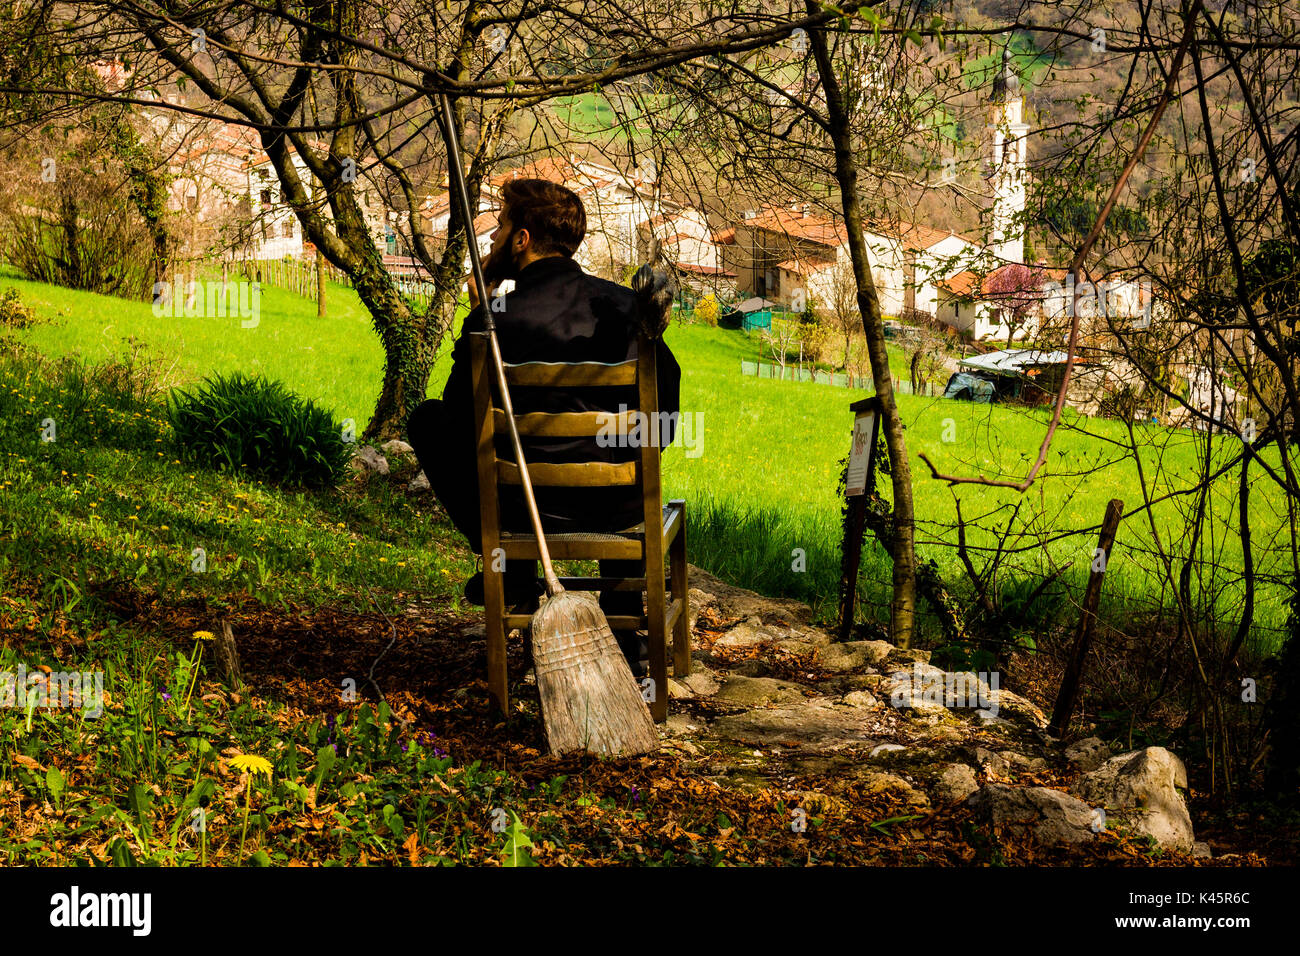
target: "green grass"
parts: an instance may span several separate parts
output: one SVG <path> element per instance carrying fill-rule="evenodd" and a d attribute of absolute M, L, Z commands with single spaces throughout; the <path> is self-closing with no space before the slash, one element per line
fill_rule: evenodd
<path fill-rule="evenodd" d="M 821 605 L 835 594 L 839 556 L 839 500 L 835 491 L 851 423 L 848 405 L 866 393 L 823 385 L 763 380 L 741 376 L 740 361 L 760 358 L 757 334 L 677 323 L 666 336 L 683 367 L 682 411 L 701 414 L 703 433 L 698 457 L 688 457 L 680 443 L 664 453 L 665 495 L 686 498 L 692 514 L 691 548 L 695 560 L 738 581 Z M 925 451 L 942 471 L 1019 478 L 1038 448 L 1047 413 L 902 395 L 898 402 L 908 429 L 922 558 L 934 558 L 951 579 L 961 579 L 952 529 L 959 497 L 972 549 L 992 548 L 1016 501 L 1022 501 L 1010 564 L 1026 573 L 1073 567 L 1064 579 L 1081 580 L 1107 500 L 1119 496 L 1130 510 L 1140 504 L 1135 465 L 1123 450 L 1124 428 L 1120 423 L 1068 415 L 1040 479 L 1023 497 L 1010 490 L 967 485 L 954 491 L 930 477 L 916 455 Z M 312 302 L 271 287 L 264 290 L 260 325 L 242 330 L 237 320 L 157 318 L 149 306 L 5 278 L 46 323 L 17 334 L 20 339 L 48 356 L 80 354 L 93 363 L 121 350 L 128 335 L 148 345 L 170 386 L 188 384 L 211 372 L 259 371 L 361 427 L 369 419 L 381 370 L 381 349 L 354 291 L 338 287 L 330 290 L 330 318 L 318 320 Z M 1279 495 L 1257 472 L 1253 501 L 1261 630 L 1280 628 L 1285 614 L 1267 578 L 1285 573 L 1285 551 L 1275 537 L 1284 513 Z M 1217 559 L 1225 570 L 1203 568 L 1201 586 L 1228 610 L 1240 601 L 1241 546 L 1235 536 L 1236 475 L 1232 472 L 1214 485 L 1210 502 L 1220 523 L 1203 556 Z M 1151 528 L 1140 513 L 1123 523 L 1107 586 L 1107 596 L 1129 595 L 1167 604 L 1155 575 Z M 1144 464 L 1155 495 L 1191 487 L 1201 450 L 1199 433 L 1142 428 Z M 227 547 L 271 541 L 272 573 L 290 577 L 302 568 L 303 543 L 286 524 L 273 531 L 246 528 Z M 206 480 L 176 466 L 161 477 L 156 520 L 175 528 L 167 513 L 186 507 L 185 497 Z M 1153 513 L 1163 546 L 1180 554 L 1184 498 L 1158 504 Z M 866 551 L 865 593 L 877 616 L 883 614 L 888 571 L 883 555 L 873 546 Z M 418 542 L 404 555 L 406 587 L 441 574 Z M 251 483 L 240 491 L 273 510 L 284 497 Z M 433 372 L 428 393 L 438 394 L 449 368 L 448 341 Z M 374 511 L 367 525 L 397 529 L 409 516 L 396 501 L 400 519 Z M 397 541 L 357 543 L 368 561 Z M 895 376 L 906 376 L 905 354 L 890 346 Z M 1222 438 L 1215 456 L 1228 456 L 1237 449 L 1232 438 Z M 795 548 L 803 548 L 807 570 L 793 570 Z M 295 514 L 305 527 L 320 519 L 317 515 Z M 341 544 L 324 549 L 335 561 Z M 171 484 L 185 484 L 184 492 L 168 493 Z M 456 573 L 469 562 L 461 555 Z"/>
<path fill-rule="evenodd" d="M 379 371 L 379 349 L 350 290 L 335 289 L 324 323 L 308 301 L 268 288 L 256 330 L 218 321 L 157 319 L 148 306 L 7 279 L 46 322 L 0 341 L 0 672 L 39 665 L 101 673 L 108 696 L 101 718 L 39 708 L 0 707 L 0 816 L 0 863 L 333 864 L 498 862 L 529 840 L 551 861 L 716 863 L 747 860 L 744 834 L 729 857 L 712 843 L 657 835 L 672 814 L 688 832 L 712 837 L 734 819 L 782 816 L 772 793 L 657 798 L 643 770 L 636 786 L 617 763 L 595 761 L 577 776 L 529 777 L 510 771 L 540 738 L 536 714 L 521 710 L 497 742 L 484 741 L 484 694 L 464 686 L 482 671 L 472 651 L 460 658 L 446 627 L 473 614 L 455 599 L 475 560 L 431 500 L 404 494 L 397 479 L 350 482 L 332 491 L 291 491 L 233 474 L 187 467 L 177 460 L 154 381 L 186 385 L 213 371 L 261 370 L 344 417 L 368 418 Z M 667 336 L 683 367 L 683 410 L 705 416 L 700 457 L 677 445 L 665 453 L 666 493 L 688 498 L 691 560 L 744 585 L 826 604 L 839 572 L 838 460 L 846 453 L 851 390 L 742 377 L 739 365 L 756 354 L 755 337 L 694 325 L 676 325 Z M 1115 454 L 1118 424 L 1070 420 L 1096 434 L 1065 431 L 1042 482 L 1022 499 L 1031 530 L 1076 532 L 1019 554 L 1023 569 L 1070 561 L 1067 579 L 1078 594 L 1104 503 L 1113 494 L 1135 501 L 1130 464 L 1087 475 L 1101 457 Z M 1042 414 L 903 396 L 912 452 L 927 450 L 944 469 L 1019 472 L 1041 435 Z M 1141 547 L 1151 537 L 1139 518 L 1124 523 L 1106 582 L 1105 618 L 1113 622 L 1163 599 Z M 339 675 L 366 676 L 389 634 L 376 606 L 402 629 L 392 670 L 404 676 L 391 698 L 416 706 L 417 723 L 400 722 L 388 704 L 339 703 Z M 240 652 L 259 669 L 250 689 L 233 694 L 216 679 L 211 646 L 191 635 L 227 614 L 246 614 Z M 916 471 L 922 554 L 955 571 L 950 535 L 940 525 L 954 514 L 952 494 Z M 1170 444 L 1158 487 L 1186 486 L 1196 451 L 1194 435 L 1151 429 L 1150 441 Z M 1263 572 L 1278 562 L 1279 501 L 1258 482 L 1253 503 Z M 1241 561 L 1233 549 L 1235 477 L 1214 487 L 1213 512 L 1224 521 L 1210 548 L 1229 569 Z M 861 595 L 878 617 L 886 598 L 889 565 L 873 544 L 865 551 Z M 972 520 L 1017 498 L 1011 491 L 964 489 L 963 510 Z M 1077 618 L 1068 598 L 1058 595 L 1030 615 L 1043 629 Z M 773 847 L 770 830 L 756 828 L 772 862 L 808 860 L 805 844 Z M 485 823 L 503 805 L 526 821 L 527 832 L 492 832 Z M 237 753 L 266 758 L 270 777 L 245 778 L 230 764 Z M 1162 505 L 1156 524 L 1178 546 L 1178 513 Z M 1004 512 L 971 531 L 972 545 L 987 545 Z M 1023 593 L 1031 578 L 1024 574 L 999 582 L 1005 596 Z M 1264 588 L 1261 621 L 1281 619 Z M 1225 584 L 1218 598 L 1229 613 L 1238 594 Z M 41 441 L 41 422 L 57 423 L 56 441 Z M 436 392 L 446 374 L 445 354 L 430 389 Z M 201 809 L 207 830 L 189 826 Z"/>

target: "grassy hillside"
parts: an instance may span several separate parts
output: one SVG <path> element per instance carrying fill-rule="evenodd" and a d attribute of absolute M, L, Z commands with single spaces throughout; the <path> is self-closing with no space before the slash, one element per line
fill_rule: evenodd
<path fill-rule="evenodd" d="M 741 376 L 740 361 L 757 357 L 757 339 L 742 332 L 675 324 L 666 337 L 684 368 L 682 410 L 702 425 L 689 452 L 680 442 L 665 453 L 665 494 L 690 502 L 692 560 L 738 582 L 820 603 L 833 596 L 839 563 L 839 504 L 836 487 L 851 423 L 848 404 L 865 393 L 822 385 L 762 380 Z M 0 284 L 13 285 L 46 322 L 18 334 L 21 341 L 49 357 L 79 355 L 92 364 L 126 349 L 128 338 L 143 343 L 167 386 L 188 384 L 211 372 L 257 371 L 363 426 L 370 416 L 381 368 L 381 349 L 352 290 L 331 288 L 328 319 L 316 319 L 313 303 L 279 289 L 264 288 L 260 323 L 244 330 L 237 319 L 158 318 L 147 305 L 28 283 L 8 276 Z M 955 494 L 912 458 L 922 559 L 933 558 L 952 579 L 961 579 L 952 526 L 959 497 L 977 566 L 1019 503 L 1015 533 L 1003 545 L 1013 568 L 1063 569 L 1063 580 L 1077 585 L 1084 578 L 1107 499 L 1119 496 L 1130 511 L 1141 504 L 1137 462 L 1125 451 L 1126 431 L 1120 423 L 1069 416 L 1040 481 L 1024 496 L 1009 490 L 966 485 Z M 1155 576 L 1161 548 L 1179 555 L 1186 498 L 1203 451 L 1198 433 L 1142 428 L 1142 463 L 1153 498 L 1174 495 L 1124 521 L 1107 583 L 1108 598 L 1122 605 L 1130 599 L 1168 602 Z M 941 470 L 967 474 L 1019 476 L 1035 453 L 1046 423 L 1046 413 L 902 395 L 900 401 L 913 454 L 926 452 Z M 1239 602 L 1240 543 L 1235 536 L 1237 477 L 1233 471 L 1213 486 L 1210 503 L 1219 520 L 1206 550 L 1223 568 L 1204 567 L 1205 586 L 1217 588 L 1225 608 Z M 410 586 L 469 566 L 450 543 L 439 566 L 422 553 L 425 542 L 412 542 L 401 579 Z M 1272 545 L 1281 521 L 1281 502 L 1268 483 L 1257 478 L 1252 503 L 1257 544 Z M 867 549 L 864 599 L 879 617 L 884 614 L 889 569 L 874 541 Z M 1284 612 L 1265 582 L 1260 598 L 1260 634 L 1281 626 Z M 1256 565 L 1257 576 L 1284 572 L 1281 542 Z M 280 525 L 273 536 L 263 528 L 261 542 L 294 551 L 296 532 Z M 282 499 L 251 484 L 240 492 L 274 510 Z M 429 383 L 436 395 L 448 371 L 446 347 Z M 209 479 L 176 475 L 187 495 Z M 171 504 L 165 490 L 153 504 L 164 524 Z M 1235 449 L 1233 439 L 1223 438 L 1215 455 L 1225 460 Z M 292 520 L 311 527 L 319 518 L 305 513 Z M 796 570 L 796 548 L 804 551 L 805 570 Z M 1014 574 L 999 583 L 1014 588 Z"/>

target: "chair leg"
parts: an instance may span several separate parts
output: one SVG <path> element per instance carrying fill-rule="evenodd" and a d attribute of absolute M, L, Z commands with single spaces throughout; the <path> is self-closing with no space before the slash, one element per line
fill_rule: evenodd
<path fill-rule="evenodd" d="M 692 665 L 689 623 L 689 592 L 687 572 L 686 531 L 685 512 L 683 507 L 681 526 L 671 546 L 669 559 L 672 596 L 681 601 L 681 611 L 673 628 L 673 664 L 675 677 L 679 679 L 690 674 Z"/>
<path fill-rule="evenodd" d="M 659 552 L 657 561 L 647 554 L 646 570 L 647 622 L 650 663 L 650 677 L 653 683 L 654 695 L 650 703 L 650 711 L 655 722 L 663 722 L 667 717 L 668 697 L 666 631 L 666 591 L 663 570 L 662 549 L 655 549 Z"/>
<path fill-rule="evenodd" d="M 488 683 L 493 703 L 503 716 L 509 716 L 508 685 L 505 624 L 504 620 L 505 606 L 503 574 L 491 569 L 491 559 L 485 559 L 484 564 L 484 578 Z"/>

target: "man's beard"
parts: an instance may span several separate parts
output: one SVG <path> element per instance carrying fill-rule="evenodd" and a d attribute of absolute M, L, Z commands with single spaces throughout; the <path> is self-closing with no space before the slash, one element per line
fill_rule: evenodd
<path fill-rule="evenodd" d="M 496 284 L 507 279 L 513 280 L 517 278 L 519 270 L 519 263 L 513 251 L 513 231 L 499 251 L 491 253 L 483 265 L 485 280 L 490 284 Z"/>

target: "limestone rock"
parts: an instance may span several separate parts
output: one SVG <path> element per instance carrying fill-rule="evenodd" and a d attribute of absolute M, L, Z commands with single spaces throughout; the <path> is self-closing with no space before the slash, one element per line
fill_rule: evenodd
<path fill-rule="evenodd" d="M 660 725 L 664 733 L 674 737 L 698 732 L 702 729 L 697 722 L 686 715 L 678 713 L 670 713 L 664 723 Z"/>
<path fill-rule="evenodd" d="M 1104 809 L 1108 820 L 1139 833 L 1152 836 L 1161 846 L 1191 851 L 1194 841 L 1192 823 L 1183 794 L 1188 784 L 1185 766 L 1178 757 L 1163 747 L 1149 747 L 1141 750 L 1115 756 L 1084 776 L 1074 788 L 1078 796 Z"/>
<path fill-rule="evenodd" d="M 410 444 L 398 439 L 391 439 L 380 446 L 384 454 L 390 457 L 408 455 L 414 455 L 414 450 Z"/>
<path fill-rule="evenodd" d="M 819 629 L 798 626 L 788 629 L 788 639 L 817 646 L 825 646 L 831 643 L 831 636 L 824 631 Z"/>
<path fill-rule="evenodd" d="M 819 662 L 824 669 L 832 673 L 841 673 L 860 669 L 884 659 L 877 646 L 886 642 L 859 641 L 855 642 L 833 643 L 819 649 Z"/>
<path fill-rule="evenodd" d="M 815 650 L 819 649 L 817 645 L 809 641 L 798 639 L 785 639 L 777 642 L 776 647 L 789 653 L 801 657 L 809 654 Z"/>
<path fill-rule="evenodd" d="M 430 490 L 430 482 L 422 469 L 408 485 L 408 490 L 412 492 L 422 492 Z"/>
<path fill-rule="evenodd" d="M 1000 688 L 993 695 L 993 710 L 996 716 L 1020 721 L 1031 725 L 1039 729 L 1046 729 L 1049 720 L 1038 707 L 1030 701 L 1004 688 Z"/>
<path fill-rule="evenodd" d="M 844 696 L 843 703 L 851 707 L 864 708 L 873 708 L 879 706 L 878 701 L 869 691 L 857 690 L 850 692 Z"/>
<path fill-rule="evenodd" d="M 725 681 L 715 697 L 718 702 L 736 707 L 753 707 L 768 704 L 801 702 L 805 699 L 801 685 L 764 677 L 747 677 L 732 673 Z"/>
<path fill-rule="evenodd" d="M 935 794 L 942 802 L 949 803 L 963 800 L 980 788 L 974 770 L 967 765 L 958 763 L 947 764 L 940 773 L 934 787 Z"/>
<path fill-rule="evenodd" d="M 698 696 L 710 696 L 718 692 L 719 685 L 711 672 L 701 667 L 695 667 L 690 674 L 679 679 L 691 692 Z"/>
<path fill-rule="evenodd" d="M 804 751 L 837 751 L 859 746 L 875 731 L 872 712 L 867 709 L 836 707 L 824 702 L 812 702 L 757 709 L 718 718 L 711 725 L 711 731 L 721 736 L 765 746 L 794 744 Z"/>
<path fill-rule="evenodd" d="M 355 468 L 358 464 L 362 470 L 374 472 L 381 475 L 387 475 L 389 471 L 389 465 L 387 460 L 377 449 L 369 445 L 363 445 L 354 452 L 352 461 Z"/>
<path fill-rule="evenodd" d="M 966 799 L 966 804 L 988 823 L 1013 836 L 1031 834 L 1042 844 L 1079 843 L 1093 839 L 1096 815 L 1091 807 L 1070 795 L 1044 787 L 1017 787 L 990 782 Z"/>
<path fill-rule="evenodd" d="M 1073 764 L 1086 772 L 1094 770 L 1111 757 L 1109 746 L 1098 737 L 1090 737 L 1071 744 L 1065 750 L 1065 757 Z"/>
<path fill-rule="evenodd" d="M 906 749 L 904 745 L 889 743 L 884 743 L 878 745 L 871 750 L 869 756 L 874 758 L 882 754 L 887 753 L 902 751 Z"/>
<path fill-rule="evenodd" d="M 744 622 L 734 626 L 715 641 L 714 646 L 718 648 L 731 648 L 750 647 L 767 641 L 774 642 L 780 639 L 780 635 L 773 631 L 754 623 Z"/>

